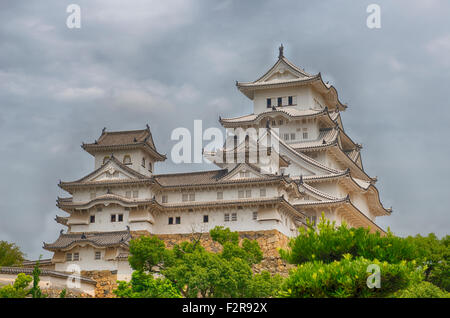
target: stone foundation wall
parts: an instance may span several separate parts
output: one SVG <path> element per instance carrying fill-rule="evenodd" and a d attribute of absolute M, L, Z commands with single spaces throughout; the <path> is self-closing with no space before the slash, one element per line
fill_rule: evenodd
<path fill-rule="evenodd" d="M 293 265 L 287 263 L 281 259 L 277 248 L 286 248 L 289 241 L 288 237 L 276 230 L 268 230 L 266 231 L 251 231 L 239 232 L 240 241 L 246 238 L 252 240 L 256 240 L 260 246 L 263 253 L 263 258 L 262 262 L 253 266 L 253 271 L 256 273 L 266 270 L 273 274 L 279 274 L 283 276 L 287 276 L 290 269 L 294 267 Z M 221 247 L 219 243 L 213 241 L 209 234 L 210 233 L 191 233 L 189 234 L 169 234 L 157 235 L 157 237 L 164 241 L 166 245 L 166 247 L 171 248 L 176 244 L 178 244 L 184 241 L 194 241 L 200 239 L 201 244 L 207 250 L 213 252 L 221 252 Z M 132 232 L 133 238 L 144 235 L 146 236 L 150 235 L 147 231 L 138 232 Z"/>
<path fill-rule="evenodd" d="M 92 279 L 97 282 L 95 290 L 95 298 L 112 298 L 116 296 L 111 292 L 117 288 L 117 271 L 112 272 L 107 270 L 100 271 L 81 271 L 81 276 L 87 277 Z"/>

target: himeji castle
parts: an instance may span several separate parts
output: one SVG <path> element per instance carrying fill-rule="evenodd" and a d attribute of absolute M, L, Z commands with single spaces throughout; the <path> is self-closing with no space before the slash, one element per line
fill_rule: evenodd
<path fill-rule="evenodd" d="M 339 101 L 336 89 L 322 80 L 321 74 L 312 75 L 297 67 L 285 58 L 281 45 L 277 62 L 263 75 L 253 82 L 236 82 L 237 89 L 253 103 L 253 113 L 244 116 L 218 119 L 223 128 L 247 130 L 253 128 L 264 131 L 255 138 L 233 139 L 233 146 L 204 152 L 203 155 L 217 166 L 214 170 L 188 173 L 158 174 L 154 167 L 155 163 L 166 161 L 166 156 L 158 151 L 149 128 L 131 131 L 103 131 L 98 139 L 90 143 L 83 143 L 82 148 L 93 156 L 94 168 L 92 172 L 76 181 L 60 182 L 59 186 L 70 195 L 57 199 L 57 207 L 63 211 L 55 220 L 66 227 L 53 243 L 44 243 L 44 249 L 55 252 L 51 261 L 56 271 L 67 271 L 70 265 L 77 264 L 83 271 L 102 270 L 117 271 L 117 279 L 127 279 L 132 275 L 128 262 L 128 245 L 131 238 L 143 235 L 156 235 L 168 240 L 172 237 L 206 232 L 219 225 L 241 233 L 259 233 L 261 238 L 269 232 L 280 244 L 297 235 L 299 227 L 309 226 L 308 218 L 313 224 L 322 215 L 339 225 L 344 222 L 353 227 L 370 227 L 371 231 L 385 232 L 376 223 L 376 217 L 391 215 L 391 210 L 383 207 L 376 184 L 377 179 L 368 175 L 363 168 L 360 145 L 345 133 L 341 113 L 348 107 Z M 263 167 L 261 159 L 249 160 L 248 155 L 253 144 L 257 148 L 261 137 L 269 138 L 277 147 L 271 147 Z M 244 160 L 218 160 L 232 157 L 244 153 Z"/>

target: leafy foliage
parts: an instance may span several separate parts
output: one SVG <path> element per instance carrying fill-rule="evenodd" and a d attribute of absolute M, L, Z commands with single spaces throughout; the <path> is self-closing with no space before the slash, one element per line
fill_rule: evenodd
<path fill-rule="evenodd" d="M 280 297 L 318 297 L 322 298 L 335 297 L 341 298 L 356 297 L 385 297 L 396 291 L 406 288 L 412 283 L 421 281 L 422 271 L 417 268 L 414 261 L 410 262 L 402 261 L 397 264 L 391 264 L 374 260 L 368 260 L 361 257 L 353 259 L 351 255 L 347 254 L 339 261 L 334 261 L 327 264 L 321 261 L 309 262 L 299 265 L 297 269 L 293 270 L 283 285 Z M 381 288 L 376 288 L 370 289 L 367 285 L 367 278 L 372 274 L 367 272 L 367 269 L 370 264 L 376 264 L 380 266 Z"/>
<path fill-rule="evenodd" d="M 281 277 L 277 276 L 272 277 L 267 271 L 256 275 L 252 273 L 251 266 L 262 261 L 262 252 L 257 242 L 244 239 L 240 246 L 238 233 L 222 227 L 217 227 L 210 231 L 212 239 L 222 245 L 222 252 L 214 253 L 206 251 L 198 242 L 183 242 L 174 246 L 172 250 L 166 249 L 163 242 L 155 237 L 142 237 L 131 241 L 129 263 L 136 270 L 130 283 L 120 282 L 116 295 L 123 297 L 146 297 L 150 295 L 158 295 L 168 293 L 173 296 L 198 297 L 271 297 L 281 285 Z M 159 280 L 152 277 L 158 269 L 164 278 Z M 178 293 L 173 295 L 171 287 L 175 287 Z M 157 291 L 162 285 L 164 292 Z M 146 270 L 150 274 L 145 274 Z"/>
<path fill-rule="evenodd" d="M 32 277 L 23 273 L 19 273 L 13 285 L 7 285 L 1 288 L 0 289 L 0 298 L 25 298 L 29 293 L 29 289 L 27 289 L 28 285 L 30 284 L 33 279 Z"/>
<path fill-rule="evenodd" d="M 412 284 L 407 288 L 396 292 L 391 295 L 391 297 L 398 298 L 450 298 L 450 293 L 443 290 L 429 282 L 423 281 L 417 284 Z"/>
<path fill-rule="evenodd" d="M 23 253 L 18 246 L 13 243 L 9 243 L 5 241 L 0 241 L 0 266 L 16 266 L 21 265 L 24 259 L 24 255 Z"/>
<path fill-rule="evenodd" d="M 42 293 L 39 286 L 40 277 L 39 279 L 40 272 L 39 265 L 39 260 L 35 266 L 31 276 L 23 273 L 19 273 L 13 285 L 8 285 L 0 288 L 0 298 L 24 298 L 30 294 L 33 298 L 44 298 L 47 296 Z M 30 289 L 28 287 L 32 281 L 33 285 Z"/>
<path fill-rule="evenodd" d="M 440 240 L 432 233 L 425 237 L 418 235 L 414 237 L 407 237 L 406 241 L 413 245 L 416 253 L 416 259 L 422 264 L 427 266 L 425 280 L 430 282 L 450 293 L 450 237 L 448 235 Z"/>
<path fill-rule="evenodd" d="M 152 274 L 147 274 L 141 271 L 135 271 L 132 275 L 131 281 L 129 282 L 120 281 L 117 289 L 113 291 L 116 296 L 123 298 L 179 298 L 182 296 L 179 292 L 172 284 L 169 280 L 160 278 L 154 278 Z"/>
<path fill-rule="evenodd" d="M 298 236 L 290 240 L 289 245 L 290 250 L 280 250 L 280 256 L 291 263 L 298 264 L 306 262 L 320 260 L 325 263 L 329 263 L 341 259 L 344 254 L 349 254 L 355 257 L 359 256 L 368 259 L 376 259 L 393 263 L 397 263 L 403 260 L 412 260 L 416 258 L 416 254 L 414 245 L 400 237 L 396 237 L 389 230 L 385 237 L 382 237 L 379 232 L 374 233 L 370 233 L 368 228 L 351 228 L 344 224 L 338 227 L 335 226 L 335 222 L 331 222 L 322 216 L 316 228 L 310 227 L 308 229 L 300 228 L 300 232 Z"/>

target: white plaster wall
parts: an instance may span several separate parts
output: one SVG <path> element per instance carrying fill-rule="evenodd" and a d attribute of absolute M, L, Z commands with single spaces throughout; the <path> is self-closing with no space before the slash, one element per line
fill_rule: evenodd
<path fill-rule="evenodd" d="M 311 88 L 306 86 L 301 87 L 281 88 L 270 89 L 258 91 L 255 91 L 254 98 L 254 113 L 257 114 L 263 112 L 267 110 L 267 98 L 274 98 L 291 96 L 295 96 L 294 103 L 296 102 L 297 106 L 301 109 L 308 109 L 314 105 L 313 103 L 312 92 Z M 273 106 L 277 106 L 277 104 L 273 105 Z"/>
<path fill-rule="evenodd" d="M 40 277 L 39 287 L 43 290 L 50 289 L 64 289 L 78 293 L 85 293 L 90 295 L 94 297 L 95 295 L 95 284 L 88 283 L 81 280 L 80 281 L 79 289 L 72 285 L 70 289 L 66 278 L 62 278 L 45 275 L 41 274 Z M 0 285 L 4 285 L 13 284 L 18 275 L 14 274 L 6 274 L 0 273 Z"/>
<path fill-rule="evenodd" d="M 95 215 L 95 223 L 91 223 L 84 225 L 72 225 L 71 228 L 72 232 L 88 232 L 117 231 L 121 231 L 126 230 L 126 226 L 130 223 L 128 221 L 129 213 L 124 207 L 114 204 L 107 206 L 101 206 L 102 211 L 97 211 L 97 207 L 92 208 L 86 212 L 81 212 L 87 215 L 87 222 L 89 222 L 89 215 Z M 119 223 L 116 215 L 116 222 L 111 222 L 111 214 L 123 214 L 123 221 Z M 73 216 L 69 216 L 69 224 L 73 217 Z"/>
<path fill-rule="evenodd" d="M 115 150 L 112 152 L 114 156 L 118 160 L 123 163 L 124 156 L 128 154 L 131 158 L 131 165 L 126 165 L 129 167 L 142 174 L 149 176 L 152 174 L 149 170 L 149 162 L 153 162 L 148 154 L 143 151 L 139 149 L 135 149 L 133 150 Z M 94 155 L 95 161 L 95 169 L 97 169 L 103 165 L 103 161 L 106 156 L 111 156 L 111 151 L 104 152 L 99 152 Z M 145 158 L 146 164 L 145 168 L 142 166 L 142 158 Z"/>
<path fill-rule="evenodd" d="M 60 263 L 55 264 L 55 271 L 72 272 L 76 267 L 74 266 L 79 266 L 81 270 L 108 270 L 112 271 L 117 269 L 117 260 L 111 260 L 109 261 L 105 259 L 105 249 L 98 249 L 88 245 L 82 247 L 78 246 L 68 251 L 63 252 L 66 253 L 72 253 L 78 252 L 80 255 L 80 260 Z M 95 260 L 95 252 L 98 251 L 102 252 L 100 260 Z"/>

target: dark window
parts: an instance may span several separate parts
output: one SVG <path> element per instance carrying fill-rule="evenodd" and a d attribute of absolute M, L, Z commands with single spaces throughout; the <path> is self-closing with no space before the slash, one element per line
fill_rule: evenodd
<path fill-rule="evenodd" d="M 278 107 L 281 107 L 282 105 L 282 98 L 280 97 L 277 99 Z"/>
<path fill-rule="evenodd" d="M 173 217 L 169 217 L 168 219 L 168 223 L 169 225 L 173 224 Z"/>
<path fill-rule="evenodd" d="M 204 215 L 203 217 L 203 221 L 204 223 L 208 223 L 209 219 L 208 215 Z"/>
<path fill-rule="evenodd" d="M 121 222 L 123 221 L 123 214 L 119 214 L 118 217 L 118 221 Z"/>
<path fill-rule="evenodd" d="M 267 108 L 271 108 L 271 100 L 269 97 L 267 100 Z"/>
<path fill-rule="evenodd" d="M 113 214 L 111 216 L 111 222 L 116 222 L 116 216 L 117 215 Z"/>
<path fill-rule="evenodd" d="M 290 96 L 288 98 L 288 105 L 293 105 L 293 98 L 294 97 Z"/>
<path fill-rule="evenodd" d="M 90 223 L 95 223 L 95 215 L 90 215 Z"/>
<path fill-rule="evenodd" d="M 180 224 L 181 222 L 181 218 L 180 217 L 176 217 L 175 222 L 176 224 Z"/>

